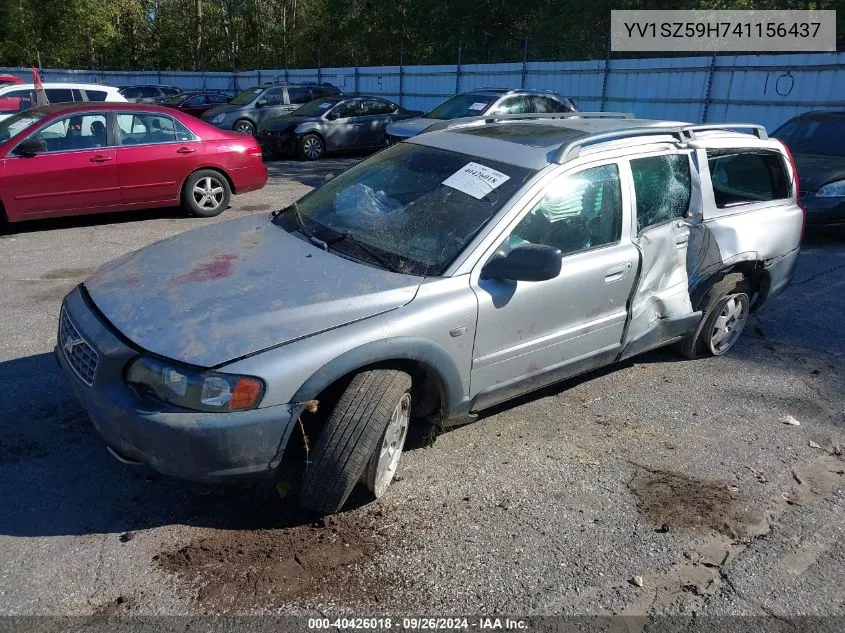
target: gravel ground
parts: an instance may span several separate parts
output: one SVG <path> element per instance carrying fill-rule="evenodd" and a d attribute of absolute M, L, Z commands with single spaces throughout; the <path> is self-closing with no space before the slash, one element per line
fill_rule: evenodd
<path fill-rule="evenodd" d="M 238 489 L 190 484 L 129 468 L 111 459 L 70 393 L 51 356 L 61 297 L 99 265 L 118 255 L 206 222 L 168 210 L 26 224 L 0 234 L 0 374 L 7 398 L 0 435 L 0 615 L 160 614 L 198 616 L 205 613 L 344 614 L 686 615 L 845 616 L 845 380 L 843 376 L 845 288 L 845 234 L 829 233 L 808 236 L 793 286 L 751 321 L 738 347 L 727 357 L 688 362 L 661 350 L 520 399 L 406 452 L 397 482 L 378 504 L 355 503 L 349 511 L 318 523 L 266 488 Z M 283 161 L 270 163 L 271 182 L 264 190 L 238 197 L 220 220 L 282 207 L 357 158 L 338 158 L 311 164 Z M 780 422 L 786 414 L 800 420 L 800 427 Z"/>

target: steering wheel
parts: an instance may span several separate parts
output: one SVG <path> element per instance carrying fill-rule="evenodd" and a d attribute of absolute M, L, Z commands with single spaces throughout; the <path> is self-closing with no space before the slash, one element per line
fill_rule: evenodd
<path fill-rule="evenodd" d="M 591 240 L 589 232 L 586 223 L 582 217 L 573 217 L 571 218 L 564 218 L 554 223 L 552 228 L 543 241 L 544 244 L 554 246 L 560 249 L 562 253 L 574 252 L 590 246 Z"/>

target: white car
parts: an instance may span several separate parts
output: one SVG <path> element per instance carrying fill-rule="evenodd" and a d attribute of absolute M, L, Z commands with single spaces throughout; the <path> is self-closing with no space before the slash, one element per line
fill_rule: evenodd
<path fill-rule="evenodd" d="M 58 103 L 84 101 L 100 102 L 104 101 L 117 102 L 127 102 L 126 98 L 114 87 L 95 84 L 71 83 L 58 83 L 44 82 L 43 86 L 47 97 L 50 103 Z M 13 84 L 5 86 L 0 86 L 0 120 L 36 105 L 35 89 L 34 84 Z"/>

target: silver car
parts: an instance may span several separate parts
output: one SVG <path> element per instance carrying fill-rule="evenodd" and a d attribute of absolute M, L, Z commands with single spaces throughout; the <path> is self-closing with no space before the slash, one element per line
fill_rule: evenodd
<path fill-rule="evenodd" d="M 442 129 L 455 120 L 480 116 L 535 113 L 563 113 L 579 111 L 573 100 L 550 90 L 493 88 L 481 88 L 455 95 L 420 117 L 392 123 L 387 128 L 388 141 L 393 143 L 402 141 L 428 130 Z"/>
<path fill-rule="evenodd" d="M 794 168 L 785 147 L 756 126 L 707 126 L 585 115 L 471 120 L 388 148 L 344 172 L 277 213 L 244 217 L 189 231 L 111 261 L 66 296 L 62 304 L 56 358 L 111 452 L 125 462 L 141 462 L 170 475 L 201 480 L 278 479 L 285 466 L 301 475 L 301 504 L 324 514 L 339 510 L 359 481 L 380 497 L 394 478 L 411 418 L 432 418 L 443 427 L 465 422 L 483 409 L 572 376 L 672 343 L 688 358 L 726 354 L 736 343 L 749 316 L 789 285 L 799 252 L 804 215 L 797 203 Z"/>

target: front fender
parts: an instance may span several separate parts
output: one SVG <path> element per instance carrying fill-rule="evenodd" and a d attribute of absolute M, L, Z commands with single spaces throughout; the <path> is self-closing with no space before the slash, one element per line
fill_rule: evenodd
<path fill-rule="evenodd" d="M 449 418 L 464 417 L 469 412 L 469 398 L 465 393 L 458 369 L 449 353 L 438 344 L 426 339 L 411 337 L 396 337 L 371 342 L 347 351 L 324 365 L 307 379 L 295 394 L 293 402 L 302 402 L 316 398 L 324 389 L 339 379 L 362 368 L 387 361 L 409 361 L 423 365 L 437 375 L 442 389 L 444 414 Z"/>

